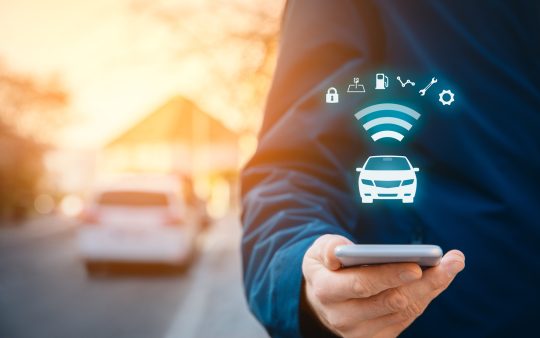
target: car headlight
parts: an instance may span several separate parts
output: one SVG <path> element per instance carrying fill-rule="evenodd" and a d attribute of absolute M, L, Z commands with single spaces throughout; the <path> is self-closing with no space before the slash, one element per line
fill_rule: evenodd
<path fill-rule="evenodd" d="M 403 180 L 402 185 L 402 186 L 407 185 L 413 184 L 414 183 L 414 179 L 406 179 L 408 180 Z"/>
<path fill-rule="evenodd" d="M 373 186 L 374 184 L 372 180 L 363 179 L 361 180 L 362 184 Z"/>

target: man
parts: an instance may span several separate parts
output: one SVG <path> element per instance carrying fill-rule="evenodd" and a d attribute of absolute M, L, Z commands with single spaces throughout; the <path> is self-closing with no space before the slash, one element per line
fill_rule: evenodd
<path fill-rule="evenodd" d="M 251 310 L 273 337 L 321 337 L 325 336 L 370 337 L 501 337 L 530 335 L 539 309 L 540 261 L 536 252 L 540 243 L 540 224 L 538 220 L 540 157 L 540 104 L 538 48 L 540 44 L 539 3 L 532 1 L 334 1 L 290 0 L 284 12 L 280 52 L 256 154 L 242 173 L 243 216 L 244 232 L 242 246 L 246 294 Z M 422 170 L 418 173 L 418 189 L 413 205 L 379 201 L 366 205 L 359 201 L 356 170 L 370 155 L 405 155 Z M 423 271 L 413 263 L 391 264 L 342 269 L 333 252 L 335 246 L 348 243 L 424 243 L 440 245 L 446 253 L 439 266 Z M 375 102 L 394 102 L 413 107 L 423 115 L 402 143 L 379 144 L 369 138 L 354 117 L 355 112 Z M 375 73 L 392 74 L 388 90 L 374 90 Z M 361 78 L 367 92 L 348 95 L 345 89 L 355 76 Z M 329 87 L 339 87 L 339 103 L 325 104 L 324 95 Z M 437 93 L 450 88 L 456 97 L 450 106 L 441 104 Z M 435 76 L 439 81 L 422 96 L 417 93 Z M 394 78 L 415 80 L 416 86 L 401 87 Z"/>

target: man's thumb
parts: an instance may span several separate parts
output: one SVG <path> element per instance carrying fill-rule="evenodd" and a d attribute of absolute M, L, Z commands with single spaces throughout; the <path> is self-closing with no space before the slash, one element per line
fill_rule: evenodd
<path fill-rule="evenodd" d="M 328 234 L 320 237 L 315 241 L 314 245 L 317 249 L 318 257 L 319 261 L 329 270 L 338 270 L 341 266 L 341 262 L 337 258 L 334 253 L 336 246 L 353 244 L 350 240 L 345 237 L 338 235 L 332 235 Z"/>

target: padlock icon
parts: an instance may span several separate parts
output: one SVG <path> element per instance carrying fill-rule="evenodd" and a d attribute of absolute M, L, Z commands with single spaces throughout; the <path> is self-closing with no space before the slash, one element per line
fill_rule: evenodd
<path fill-rule="evenodd" d="M 326 103 L 338 103 L 339 101 L 339 96 L 336 88 L 335 87 L 331 87 L 327 90 L 326 97 Z"/>

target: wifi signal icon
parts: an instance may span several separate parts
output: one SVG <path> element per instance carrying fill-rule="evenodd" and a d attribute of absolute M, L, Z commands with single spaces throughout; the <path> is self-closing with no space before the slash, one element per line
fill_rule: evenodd
<path fill-rule="evenodd" d="M 421 114 L 410 108 L 402 105 L 390 103 L 382 103 L 369 106 L 359 111 L 355 114 L 355 118 L 362 121 L 364 129 L 370 133 L 372 139 L 375 141 L 386 138 L 394 139 L 398 141 L 402 141 L 405 132 L 409 131 L 412 127 L 414 122 L 420 118 Z"/>

